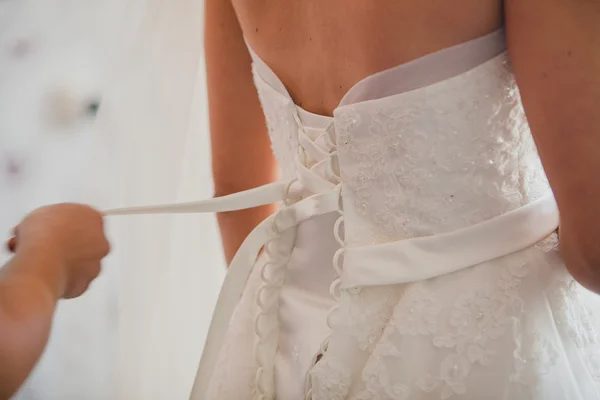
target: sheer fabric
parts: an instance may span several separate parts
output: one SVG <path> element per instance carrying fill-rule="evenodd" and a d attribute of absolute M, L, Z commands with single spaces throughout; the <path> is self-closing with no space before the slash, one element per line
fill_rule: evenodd
<path fill-rule="evenodd" d="M 98 162 L 107 168 L 97 170 L 100 180 L 110 188 L 102 202 L 102 209 L 125 205 L 183 201 L 212 197 L 203 54 L 203 2 L 188 0 L 173 2 L 145 0 L 134 4 L 138 18 L 133 27 L 133 38 L 117 65 L 98 122 L 107 133 L 106 139 L 110 149 L 108 162 Z M 120 319 L 118 376 L 119 399 L 149 399 L 184 398 L 189 395 L 219 286 L 225 273 L 218 231 L 213 215 L 116 218 L 107 218 L 114 252 L 107 268 L 118 268 L 121 274 L 120 292 L 122 309 Z"/>

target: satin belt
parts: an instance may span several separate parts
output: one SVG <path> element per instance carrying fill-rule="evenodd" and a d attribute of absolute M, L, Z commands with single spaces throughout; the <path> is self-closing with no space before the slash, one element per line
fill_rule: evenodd
<path fill-rule="evenodd" d="M 199 400 L 204 398 L 225 338 L 231 317 L 240 298 L 252 268 L 262 247 L 285 231 L 313 217 L 340 210 L 340 188 L 332 185 L 322 188 L 327 190 L 286 206 L 262 222 L 251 232 L 238 250 L 230 265 L 229 270 L 222 286 L 213 315 L 191 396 L 192 400 Z M 154 206 L 116 209 L 106 211 L 105 216 L 126 215 L 178 213 L 224 212 L 243 209 L 283 201 L 287 194 L 288 185 L 284 183 L 275 183 L 227 196 L 197 202 Z M 319 180 L 308 177 L 306 183 L 318 184 Z"/>
<path fill-rule="evenodd" d="M 550 192 L 538 200 L 520 208 L 469 227 L 448 233 L 353 248 L 345 247 L 341 289 L 369 286 L 407 283 L 424 280 L 454 272 L 522 250 L 535 244 L 555 231 L 559 224 L 559 213 L 553 194 Z"/>

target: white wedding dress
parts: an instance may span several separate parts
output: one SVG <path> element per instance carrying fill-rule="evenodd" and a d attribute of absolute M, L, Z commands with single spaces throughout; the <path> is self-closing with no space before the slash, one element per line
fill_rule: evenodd
<path fill-rule="evenodd" d="M 233 261 L 219 299 L 192 397 L 196 400 L 304 399 L 409 400 L 455 399 L 472 400 L 587 400 L 600 398 L 600 342 L 584 290 L 567 274 L 557 245 L 558 212 L 528 126 L 505 47 L 503 30 L 482 38 L 435 53 L 364 79 L 352 88 L 330 118 L 309 113 L 294 104 L 279 78 L 253 53 L 255 79 L 284 181 L 243 193 L 198 203 L 113 211 L 117 214 L 164 212 L 196 212 L 233 210 L 282 200 L 280 211 L 257 227 L 246 240 Z"/>

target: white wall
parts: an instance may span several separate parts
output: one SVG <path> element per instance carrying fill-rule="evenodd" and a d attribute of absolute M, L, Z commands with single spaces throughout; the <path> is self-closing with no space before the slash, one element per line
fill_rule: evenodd
<path fill-rule="evenodd" d="M 39 205 L 59 201 L 86 201 L 100 208 L 191 200 L 211 196 L 202 45 L 202 1 L 190 0 L 171 2 L 156 0 L 10 0 L 0 3 L 0 232 L 7 231 L 24 213 Z M 224 268 L 214 216 L 115 217 L 107 221 L 114 251 L 105 265 L 103 276 L 83 299 L 61 304 L 48 352 L 20 397 L 27 399 L 185 399 L 189 392 Z M 94 120 L 71 112 L 69 124 L 56 127 L 47 116 L 58 99 L 67 99 L 68 110 L 76 110 L 97 96 L 102 99 L 100 111 Z M 17 179 L 6 173 L 7 159 L 21 160 L 23 168 Z"/>

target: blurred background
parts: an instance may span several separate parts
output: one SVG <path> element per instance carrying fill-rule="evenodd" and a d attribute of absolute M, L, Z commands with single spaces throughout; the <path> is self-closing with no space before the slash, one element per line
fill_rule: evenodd
<path fill-rule="evenodd" d="M 203 4 L 201 0 L 179 0 L 175 2 L 156 0 L 0 0 L 0 230 L 4 237 L 25 214 L 40 205 L 68 201 L 89 203 L 102 209 L 113 207 L 196 200 L 212 196 L 209 159 L 202 37 Z M 92 289 L 82 298 L 61 303 L 47 352 L 17 399 L 29 400 L 186 399 L 190 392 L 214 304 L 225 271 L 215 219 L 213 215 L 113 217 L 107 221 L 113 251 Z M 3 265 L 9 256 L 2 248 L 0 261 Z"/>

